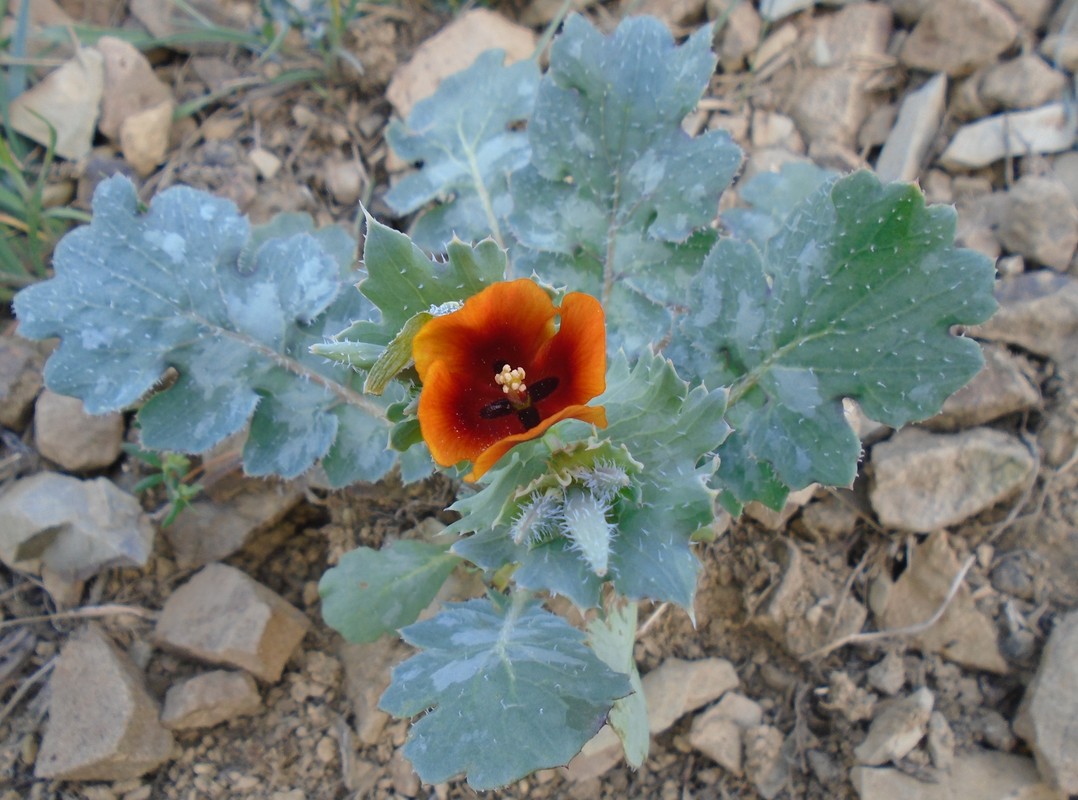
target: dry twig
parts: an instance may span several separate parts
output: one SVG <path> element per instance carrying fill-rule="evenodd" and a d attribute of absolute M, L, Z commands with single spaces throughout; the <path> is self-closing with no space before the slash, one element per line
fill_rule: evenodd
<path fill-rule="evenodd" d="M 975 556 L 969 556 L 963 564 L 953 580 L 941 604 L 928 619 L 916 624 L 904 627 L 879 631 L 857 633 L 842 637 L 835 641 L 803 656 L 801 660 L 811 660 L 823 657 L 840 648 L 850 644 L 862 644 L 896 636 L 910 636 L 919 634 L 935 625 L 942 617 L 957 593 L 970 569 L 976 561 Z"/>
<path fill-rule="evenodd" d="M 105 617 L 126 614 L 149 620 L 156 619 L 156 612 L 140 607 L 117 604 L 108 604 L 97 606 L 89 606 L 69 611 L 13 619 L 0 622 L 0 630 L 17 626 L 68 619 L 85 619 Z"/>
<path fill-rule="evenodd" d="M 8 701 L 0 711 L 0 725 L 12 713 L 18 704 L 34 684 L 43 678 L 55 665 L 59 656 L 53 656 L 50 660 L 46 662 L 24 681 L 12 695 Z"/>

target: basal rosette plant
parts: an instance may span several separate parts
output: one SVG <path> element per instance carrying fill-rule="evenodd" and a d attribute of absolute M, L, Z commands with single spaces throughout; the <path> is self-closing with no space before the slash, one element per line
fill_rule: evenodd
<path fill-rule="evenodd" d="M 678 46 L 661 22 L 629 18 L 607 37 L 574 15 L 554 42 L 545 76 L 530 61 L 504 68 L 500 52 L 487 53 L 389 130 L 390 144 L 421 166 L 386 196 L 402 214 L 417 211 L 412 239 L 368 217 L 359 268 L 348 235 L 292 215 L 254 229 L 228 203 L 187 188 L 168 189 L 143 209 L 125 178 L 110 179 L 96 191 L 92 223 L 67 235 L 56 250 L 54 279 L 22 291 L 14 302 L 23 335 L 61 340 L 46 369 L 46 383 L 100 412 L 137 404 L 144 447 L 195 453 L 245 429 L 244 464 L 250 474 L 296 476 L 318 465 L 332 486 L 379 479 L 396 465 L 405 482 L 428 476 L 435 465 L 462 478 L 454 522 L 434 541 L 404 541 L 348 552 L 320 583 L 325 620 L 353 642 L 398 634 L 418 651 L 395 670 L 381 707 L 415 722 L 404 750 L 425 782 L 462 776 L 477 790 L 501 786 L 542 768 L 565 764 L 607 720 L 622 739 L 629 763 L 639 765 L 648 751 L 646 713 L 632 656 L 637 600 L 669 601 L 690 613 L 700 563 L 693 544 L 706 536 L 719 502 L 735 514 L 752 499 L 780 509 L 788 492 L 813 483 L 847 485 L 856 473 L 861 444 L 843 416 L 843 399 L 855 399 L 869 416 L 894 427 L 929 416 L 982 366 L 979 346 L 953 329 L 985 320 L 994 311 L 992 263 L 954 245 L 955 210 L 927 206 L 916 186 L 882 184 L 867 171 L 842 177 L 803 164 L 738 187 L 747 204 L 715 221 L 719 196 L 735 175 L 742 155 L 722 131 L 690 138 L 680 126 L 706 89 L 715 65 L 707 27 Z M 491 587 L 487 597 L 446 605 L 431 619 L 415 622 L 451 572 L 462 563 L 482 572 Z M 564 595 L 593 619 L 583 632 L 543 607 L 551 595 Z M 170 368 L 176 380 L 154 392 Z"/>

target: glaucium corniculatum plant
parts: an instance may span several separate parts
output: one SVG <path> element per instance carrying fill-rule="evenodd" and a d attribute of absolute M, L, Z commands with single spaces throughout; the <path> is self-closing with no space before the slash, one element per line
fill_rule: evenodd
<path fill-rule="evenodd" d="M 109 178 L 95 192 L 92 223 L 65 236 L 55 252 L 55 278 L 20 292 L 14 303 L 23 336 L 61 339 L 44 372 L 51 389 L 80 398 L 95 413 L 137 406 L 143 447 L 196 454 L 243 430 L 246 472 L 292 478 L 317 467 L 330 488 L 379 479 L 395 468 L 407 483 L 440 469 L 462 477 L 454 522 L 433 541 L 402 539 L 378 551 L 360 546 L 327 571 L 320 586 L 325 620 L 355 643 L 398 634 L 418 652 L 396 668 L 381 707 L 415 720 L 404 751 L 427 783 L 463 775 L 476 790 L 502 786 L 541 768 L 565 764 L 607 720 L 622 739 L 630 765 L 647 756 L 647 722 L 632 650 L 638 600 L 673 602 L 690 614 L 700 562 L 694 550 L 721 504 L 735 514 L 752 499 L 780 509 L 788 492 L 815 483 L 847 486 L 855 475 L 861 445 L 843 414 L 843 398 L 856 400 L 867 415 L 895 428 L 932 414 L 982 366 L 978 344 L 951 331 L 992 314 L 993 264 L 978 253 L 954 248 L 955 212 L 928 206 L 912 184 L 884 185 L 868 171 L 843 177 L 803 164 L 740 186 L 744 206 L 715 221 L 719 198 L 740 165 L 741 152 L 722 131 L 691 137 L 680 126 L 706 89 L 715 64 L 706 27 L 679 45 L 654 18 L 628 18 L 608 37 L 573 15 L 552 45 L 549 70 L 542 76 L 533 60 L 503 67 L 503 54 L 490 51 L 388 130 L 391 146 L 421 166 L 386 195 L 400 214 L 416 212 L 411 239 L 367 216 L 360 266 L 349 234 L 290 214 L 253 229 L 229 202 L 189 188 L 169 188 L 144 208 L 126 178 Z M 429 620 L 414 622 L 453 569 L 464 563 L 484 575 L 488 596 L 445 605 Z M 593 620 L 583 632 L 543 607 L 548 596 L 564 595 Z M 177 379 L 158 389 L 169 368 Z"/>

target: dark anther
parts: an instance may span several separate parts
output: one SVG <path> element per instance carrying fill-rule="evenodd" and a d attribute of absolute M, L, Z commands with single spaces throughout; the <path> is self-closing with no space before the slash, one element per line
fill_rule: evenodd
<path fill-rule="evenodd" d="M 494 419 L 511 413 L 513 409 L 512 405 L 508 399 L 501 399 L 484 406 L 480 411 L 480 417 L 484 419 Z"/>
<path fill-rule="evenodd" d="M 517 416 L 526 429 L 530 429 L 537 426 L 540 421 L 540 415 L 538 410 L 533 405 L 529 407 L 517 410 Z"/>
<path fill-rule="evenodd" d="M 551 376 L 537 381 L 528 385 L 528 395 L 533 402 L 537 402 L 544 399 L 554 392 L 558 385 L 559 381 L 557 377 Z"/>

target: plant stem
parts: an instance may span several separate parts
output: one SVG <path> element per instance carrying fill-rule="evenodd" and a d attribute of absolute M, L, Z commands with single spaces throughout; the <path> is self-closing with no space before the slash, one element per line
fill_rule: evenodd
<path fill-rule="evenodd" d="M 312 370 L 296 360 L 282 354 L 243 334 L 218 328 L 222 334 L 238 340 L 271 360 L 277 365 L 295 375 L 323 388 L 345 403 L 358 408 L 377 419 L 386 420 L 385 413 L 380 406 L 354 390 L 328 378 Z"/>

